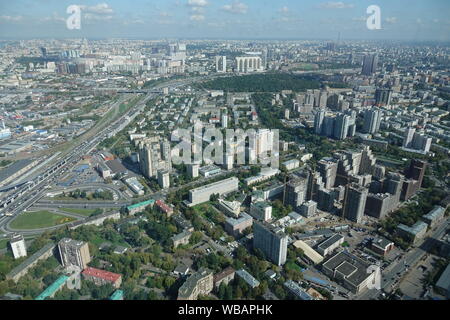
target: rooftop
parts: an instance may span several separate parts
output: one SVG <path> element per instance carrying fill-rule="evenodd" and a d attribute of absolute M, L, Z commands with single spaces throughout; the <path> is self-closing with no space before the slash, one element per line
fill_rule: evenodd
<path fill-rule="evenodd" d="M 250 285 L 250 287 L 255 288 L 259 286 L 260 284 L 260 282 L 256 279 L 249 273 L 243 269 L 236 271 L 236 274 L 243 279 L 246 283 Z"/>
<path fill-rule="evenodd" d="M 63 286 L 64 286 L 69 277 L 68 277 L 64 275 L 59 278 L 52 284 L 43 291 L 35 300 L 44 300 L 47 298 L 51 296 Z"/>
<path fill-rule="evenodd" d="M 81 273 L 85 276 L 90 276 L 103 279 L 104 280 L 111 282 L 115 282 L 122 277 L 121 276 L 121 275 L 107 271 L 94 268 L 90 267 L 88 267 Z"/>
<path fill-rule="evenodd" d="M 189 297 L 199 281 L 204 278 L 213 273 L 209 270 L 205 268 L 201 268 L 200 270 L 189 277 L 186 281 L 179 289 L 179 296 L 182 297 Z"/>

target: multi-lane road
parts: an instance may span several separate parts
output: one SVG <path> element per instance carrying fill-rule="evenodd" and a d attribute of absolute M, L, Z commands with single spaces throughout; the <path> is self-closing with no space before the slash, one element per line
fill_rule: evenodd
<path fill-rule="evenodd" d="M 416 247 L 411 249 L 402 257 L 391 265 L 383 272 L 382 283 L 382 290 L 388 293 L 394 291 L 397 287 L 402 278 L 406 276 L 409 271 L 416 267 L 421 260 L 432 248 L 433 243 L 432 239 L 440 239 L 445 234 L 449 224 L 449 218 L 440 224 L 431 234 Z M 373 289 L 365 292 L 364 294 L 358 297 L 361 300 L 365 300 L 376 299 L 381 293 L 381 291 Z"/>
<path fill-rule="evenodd" d="M 13 232 L 8 226 L 16 217 L 37 203 L 43 198 L 47 190 L 64 174 L 80 161 L 83 155 L 89 154 L 93 150 L 104 140 L 122 130 L 125 124 L 131 122 L 144 111 L 147 102 L 155 97 L 162 92 L 163 88 L 167 88 L 172 90 L 195 83 L 202 80 L 210 80 L 224 75 L 211 75 L 202 77 L 194 77 L 187 79 L 181 79 L 169 81 L 158 85 L 148 90 L 147 96 L 142 100 L 131 110 L 103 128 L 97 133 L 93 135 L 87 133 L 83 136 L 87 140 L 77 145 L 75 145 L 65 151 L 51 163 L 39 170 L 35 178 L 8 195 L 6 199 L 0 200 L 0 230 L 6 233 Z M 117 101 L 114 106 L 120 105 L 121 101 Z"/>

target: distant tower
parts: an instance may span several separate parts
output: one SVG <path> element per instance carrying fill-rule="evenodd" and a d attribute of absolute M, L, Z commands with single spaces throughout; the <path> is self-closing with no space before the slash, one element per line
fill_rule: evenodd
<path fill-rule="evenodd" d="M 227 60 L 226 56 L 216 56 L 216 72 L 221 73 L 226 73 L 227 69 Z"/>
<path fill-rule="evenodd" d="M 368 55 L 364 57 L 363 65 L 362 70 L 362 75 L 370 76 L 374 73 L 376 72 L 378 63 L 378 55 L 374 54 L 375 55 Z"/>

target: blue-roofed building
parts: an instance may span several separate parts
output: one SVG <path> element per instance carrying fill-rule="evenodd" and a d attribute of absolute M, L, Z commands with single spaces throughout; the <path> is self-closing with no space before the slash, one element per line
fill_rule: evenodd
<path fill-rule="evenodd" d="M 136 213 L 143 212 L 148 206 L 152 206 L 154 205 L 156 201 L 152 199 L 136 204 L 132 205 L 127 207 L 127 212 L 131 215 L 135 215 Z"/>
<path fill-rule="evenodd" d="M 124 300 L 124 292 L 121 290 L 117 290 L 111 295 L 110 300 Z"/>
<path fill-rule="evenodd" d="M 237 271 L 236 270 L 236 275 L 237 275 L 241 278 L 253 289 L 254 289 L 260 285 L 260 282 L 256 279 L 249 273 L 246 271 L 242 269 Z"/>
<path fill-rule="evenodd" d="M 35 300 L 44 300 L 48 298 L 53 298 L 58 291 L 63 288 L 69 278 L 68 276 L 63 275 L 41 293 Z"/>
<path fill-rule="evenodd" d="M 293 295 L 298 299 L 303 300 L 314 300 L 314 298 L 302 289 L 298 284 L 291 280 L 289 280 L 284 283 L 285 288 Z"/>

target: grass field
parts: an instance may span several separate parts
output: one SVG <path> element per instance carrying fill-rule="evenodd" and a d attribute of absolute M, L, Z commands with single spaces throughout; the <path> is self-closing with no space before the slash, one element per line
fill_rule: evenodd
<path fill-rule="evenodd" d="M 7 246 L 8 240 L 4 239 L 6 240 L 0 240 L 0 250 L 5 249 Z"/>
<path fill-rule="evenodd" d="M 63 209 L 59 209 L 64 212 L 76 214 L 81 215 L 88 217 L 89 217 L 97 210 L 95 209 L 86 209 L 68 208 L 61 208 Z"/>
<path fill-rule="evenodd" d="M 30 230 L 51 227 L 71 222 L 73 222 L 75 219 L 67 217 L 46 211 L 39 211 L 37 212 L 28 212 L 24 213 L 12 221 L 11 225 L 10 225 L 12 229 L 23 230 Z"/>

